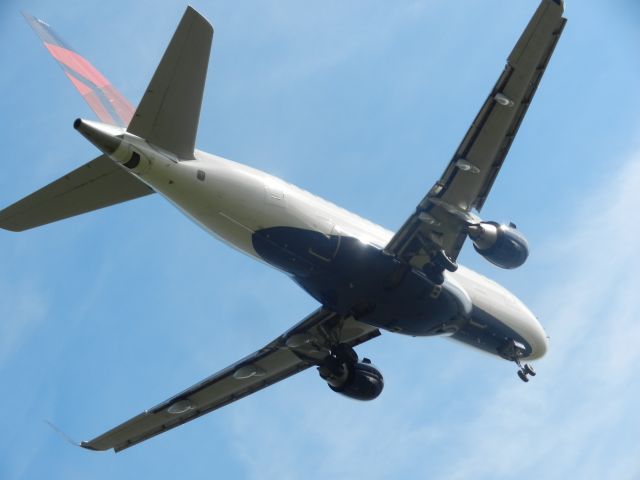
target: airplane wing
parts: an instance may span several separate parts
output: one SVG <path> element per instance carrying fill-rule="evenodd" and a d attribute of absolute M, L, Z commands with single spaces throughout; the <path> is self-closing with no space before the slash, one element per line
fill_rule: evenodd
<path fill-rule="evenodd" d="M 496 178 L 539 84 L 565 25 L 562 0 L 543 0 L 508 58 L 505 68 L 457 150 L 441 178 L 437 181 L 417 207 L 415 211 L 393 237 L 384 250 L 416 268 L 421 268 L 430 261 L 436 252 L 443 250 L 451 260 L 455 261 L 467 236 L 467 226 L 478 221 L 472 210 L 480 211 Z"/>
<path fill-rule="evenodd" d="M 83 448 L 94 450 L 113 450 L 118 452 L 166 431 L 188 422 L 269 386 L 319 363 L 328 355 L 330 346 L 340 342 L 355 346 L 380 335 L 379 330 L 359 322 L 351 317 L 343 317 L 321 307 L 291 329 L 259 350 L 107 432 L 89 441 L 79 443 Z"/>

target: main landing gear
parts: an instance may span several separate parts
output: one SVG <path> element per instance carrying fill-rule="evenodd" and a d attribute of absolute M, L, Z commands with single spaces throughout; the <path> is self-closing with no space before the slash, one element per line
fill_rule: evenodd
<path fill-rule="evenodd" d="M 330 353 L 318 368 L 319 373 L 322 378 L 329 383 L 329 385 L 335 387 L 340 386 L 348 380 L 354 368 L 358 361 L 358 355 L 352 347 L 346 344 L 338 344 L 332 348 Z"/>
<path fill-rule="evenodd" d="M 332 348 L 330 353 L 318 367 L 319 374 L 328 384 L 331 389 L 348 397 L 359 400 L 372 400 L 379 396 L 384 386 L 383 375 L 371 363 L 369 359 L 365 358 L 359 361 L 358 356 L 351 346 L 344 344 L 339 344 Z"/>
<path fill-rule="evenodd" d="M 440 250 L 434 254 L 430 262 L 423 267 L 423 271 L 430 280 L 437 285 L 441 285 L 444 281 L 444 269 L 454 273 L 458 267 L 457 263 L 449 258 L 449 257 L 444 250 Z"/>
<path fill-rule="evenodd" d="M 519 369 L 517 373 L 520 379 L 524 382 L 528 382 L 529 380 L 529 376 L 535 376 L 536 374 L 535 370 L 528 364 L 526 364 L 522 365 L 519 359 L 516 359 L 515 362 L 518 365 Z"/>

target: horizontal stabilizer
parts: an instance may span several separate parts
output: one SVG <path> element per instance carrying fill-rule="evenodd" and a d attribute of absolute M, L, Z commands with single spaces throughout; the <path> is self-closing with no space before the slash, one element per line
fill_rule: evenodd
<path fill-rule="evenodd" d="M 184 159 L 193 159 L 196 136 L 213 34 L 213 29 L 207 20 L 192 8 L 188 7 L 164 54 L 127 130 L 132 133 Z"/>
<path fill-rule="evenodd" d="M 104 154 L 10 206 L 0 212 L 0 228 L 12 231 L 22 231 L 81 214 L 151 194 L 153 190 L 117 165 Z"/>

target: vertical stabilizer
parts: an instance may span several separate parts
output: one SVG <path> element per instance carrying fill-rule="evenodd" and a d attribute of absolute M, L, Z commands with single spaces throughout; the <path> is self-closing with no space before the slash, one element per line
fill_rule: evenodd
<path fill-rule="evenodd" d="M 191 7 L 187 8 L 164 54 L 127 130 L 131 133 L 173 153 L 183 159 L 194 159 L 194 148 L 213 34 L 213 29 L 209 22 Z"/>
<path fill-rule="evenodd" d="M 120 138 L 134 113 L 133 107 L 94 66 L 60 39 L 47 23 L 28 14 L 22 14 L 41 39 L 47 49 L 58 62 L 69 79 L 99 118 L 105 125 L 78 120 L 73 125 L 105 153 L 19 201 L 0 211 L 0 228 L 16 232 L 22 231 L 148 195 L 154 191 L 125 169 L 108 157 L 119 145 Z"/>
<path fill-rule="evenodd" d="M 79 92 L 93 111 L 102 122 L 123 127 L 129 124 L 134 111 L 133 107 L 123 95 L 113 87 L 109 81 L 89 62 L 61 39 L 46 22 L 31 15 L 23 12 L 23 16 L 43 42 L 49 52 L 59 64 L 68 78 Z"/>

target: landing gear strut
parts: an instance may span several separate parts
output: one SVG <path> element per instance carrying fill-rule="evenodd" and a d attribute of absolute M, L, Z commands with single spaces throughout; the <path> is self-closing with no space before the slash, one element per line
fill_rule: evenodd
<path fill-rule="evenodd" d="M 339 344 L 332 348 L 331 352 L 324 360 L 318 368 L 320 376 L 330 384 L 335 387 L 344 384 L 349 378 L 353 370 L 354 366 L 358 361 L 358 356 L 352 347 L 346 344 Z"/>
<path fill-rule="evenodd" d="M 498 353 L 505 359 L 515 362 L 518 367 L 517 376 L 524 382 L 528 382 L 530 377 L 536 376 L 535 370 L 528 364 L 522 364 L 520 360 L 522 357 L 526 355 L 526 350 L 524 345 L 514 339 L 509 339 L 502 347 L 498 349 Z"/>
<path fill-rule="evenodd" d="M 423 267 L 423 271 L 432 282 L 437 285 L 441 285 L 444 281 L 444 269 L 454 273 L 458 267 L 457 263 L 449 258 L 449 257 L 444 250 L 440 250 L 434 254 L 432 260 Z"/>
<path fill-rule="evenodd" d="M 535 370 L 530 366 L 532 365 L 526 364 L 522 365 L 519 359 L 516 359 L 515 362 L 518 365 L 519 369 L 517 373 L 520 379 L 524 382 L 529 382 L 529 376 L 535 376 L 536 374 Z"/>

